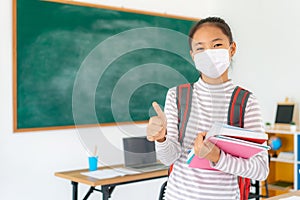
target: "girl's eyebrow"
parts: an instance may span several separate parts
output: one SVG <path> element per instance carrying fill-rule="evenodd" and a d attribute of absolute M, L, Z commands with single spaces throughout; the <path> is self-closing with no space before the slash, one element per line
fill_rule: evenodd
<path fill-rule="evenodd" d="M 212 42 L 220 41 L 224 40 L 220 38 L 216 38 L 212 40 L 210 41 Z M 205 43 L 203 42 L 198 42 L 194 44 L 194 46 L 198 45 L 202 45 Z"/>
<path fill-rule="evenodd" d="M 224 39 L 218 38 L 215 39 L 210 42 L 222 41 Z"/>

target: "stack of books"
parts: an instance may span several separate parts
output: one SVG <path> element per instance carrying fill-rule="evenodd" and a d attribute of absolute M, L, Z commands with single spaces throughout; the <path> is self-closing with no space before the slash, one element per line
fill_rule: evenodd
<path fill-rule="evenodd" d="M 215 144 L 219 148 L 225 152 L 234 156 L 244 158 L 249 158 L 257 154 L 262 151 L 268 150 L 271 148 L 264 144 L 268 139 L 268 135 L 263 132 L 256 132 L 237 127 L 227 125 L 218 123 L 215 123 L 212 127 L 207 134 L 205 139 L 206 139 Z M 214 169 L 211 168 L 208 160 L 204 158 L 200 158 L 194 154 L 194 150 L 192 149 L 188 156 L 187 162 L 191 168 Z"/>

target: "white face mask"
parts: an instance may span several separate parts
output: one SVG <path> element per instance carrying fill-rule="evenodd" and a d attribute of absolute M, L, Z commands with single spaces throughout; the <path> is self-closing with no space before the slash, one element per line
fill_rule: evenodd
<path fill-rule="evenodd" d="M 217 78 L 219 77 L 226 71 L 230 64 L 230 61 L 228 49 L 208 49 L 203 52 L 198 53 L 194 55 L 194 60 L 196 68 L 202 73 L 208 77 L 213 78 Z"/>

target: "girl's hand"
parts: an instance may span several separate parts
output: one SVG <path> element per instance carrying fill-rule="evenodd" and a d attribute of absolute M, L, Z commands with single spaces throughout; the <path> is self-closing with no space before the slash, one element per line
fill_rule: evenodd
<path fill-rule="evenodd" d="M 216 163 L 219 161 L 220 157 L 220 149 L 212 143 L 207 140 L 205 142 L 204 139 L 207 133 L 206 132 L 202 132 L 201 134 L 200 132 L 195 140 L 194 145 L 195 155 L 196 155 L 201 158 L 205 158 L 211 161 L 212 162 Z"/>
<path fill-rule="evenodd" d="M 167 119 L 164 112 L 161 109 L 159 105 L 155 102 L 152 103 L 153 107 L 157 115 L 158 116 L 151 117 L 148 124 L 147 129 L 147 139 L 150 141 L 156 141 L 161 142 L 165 141 L 167 124 Z"/>

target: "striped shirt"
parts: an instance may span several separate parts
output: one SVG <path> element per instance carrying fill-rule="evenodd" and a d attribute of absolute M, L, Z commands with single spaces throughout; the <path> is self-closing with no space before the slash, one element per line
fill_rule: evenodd
<path fill-rule="evenodd" d="M 211 166 L 218 170 L 206 170 L 193 168 L 189 168 L 186 162 L 189 149 L 193 148 L 194 141 L 198 133 L 208 131 L 214 122 L 227 124 L 227 116 L 230 99 L 233 91 L 235 87 L 231 80 L 221 84 L 215 85 L 206 84 L 201 78 L 194 84 L 190 116 L 187 125 L 184 139 L 181 147 L 178 141 L 178 112 L 176 100 L 176 88 L 171 88 L 167 94 L 164 111 L 167 118 L 167 132 L 166 139 L 163 143 L 156 142 L 156 148 L 158 159 L 166 165 L 170 165 L 174 162 L 173 170 L 168 180 L 166 195 L 166 200 L 207 200 L 211 199 L 218 200 L 240 200 L 240 195 L 237 176 L 245 177 L 257 180 L 265 180 L 269 171 L 267 151 L 264 151 L 249 159 L 245 159 L 232 156 L 221 151 L 220 159 L 217 164 L 210 163 Z M 248 100 L 244 118 L 244 128 L 259 132 L 264 132 L 262 124 L 260 109 L 256 98 L 251 94 Z"/>

